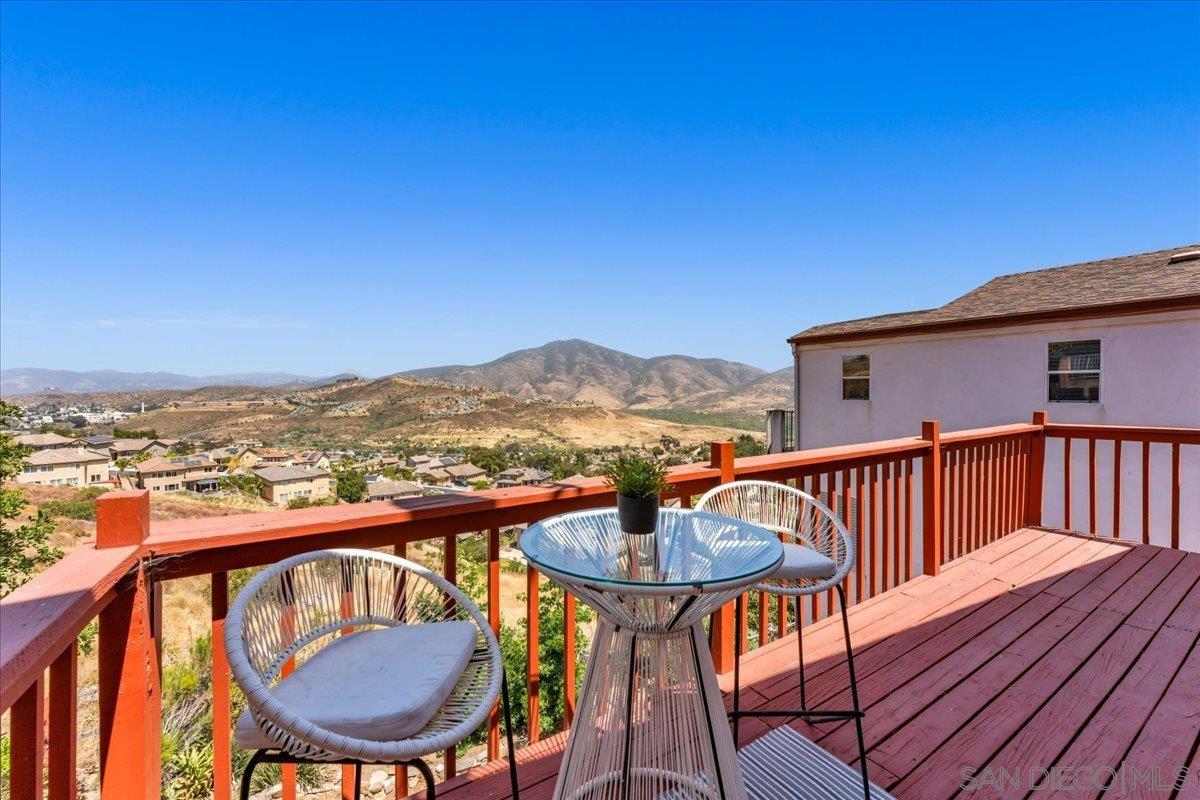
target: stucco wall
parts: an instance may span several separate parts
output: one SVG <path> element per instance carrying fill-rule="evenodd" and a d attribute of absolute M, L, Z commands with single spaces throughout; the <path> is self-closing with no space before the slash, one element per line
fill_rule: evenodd
<path fill-rule="evenodd" d="M 798 447 L 809 448 L 918 435 L 922 419 L 941 419 L 943 431 L 1028 421 L 1033 410 L 1046 409 L 1053 422 L 1200 427 L 1200 312 L 1186 312 L 1021 327 L 929 337 L 909 337 L 802 349 L 799 355 Z M 1101 339 L 1102 356 L 1101 400 L 1099 404 L 1047 403 L 1047 343 L 1078 339 Z M 1182 544 L 1191 549 L 1200 549 L 1200 447 L 1184 447 L 1183 452 Z M 1155 542 L 1166 543 L 1169 502 L 1170 446 L 1156 444 L 1151 448 L 1151 527 Z M 1126 445 L 1122 455 L 1122 533 L 1141 535 L 1141 445 Z M 871 400 L 841 400 L 841 356 L 864 353 L 871 356 Z M 1053 439 L 1047 449 L 1045 523 L 1057 525 L 1062 521 L 1062 446 Z M 1087 527 L 1087 442 L 1076 442 L 1072 448 L 1072 528 Z M 1112 533 L 1112 443 L 1098 444 L 1098 533 Z"/>

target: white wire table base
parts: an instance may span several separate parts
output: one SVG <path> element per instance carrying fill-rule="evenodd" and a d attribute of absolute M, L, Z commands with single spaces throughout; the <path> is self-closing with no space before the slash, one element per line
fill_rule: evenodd
<path fill-rule="evenodd" d="M 554 792 L 554 800 L 746 800 L 746 794 L 704 630 L 698 622 L 674 630 L 630 630 L 601 615 L 578 706 Z"/>

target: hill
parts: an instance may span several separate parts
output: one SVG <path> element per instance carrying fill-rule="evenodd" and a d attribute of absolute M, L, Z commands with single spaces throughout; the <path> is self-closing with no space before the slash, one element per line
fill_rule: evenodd
<path fill-rule="evenodd" d="M 167 372 L 128 372 L 112 370 L 73 371 L 22 367 L 0 370 L 0 394 L 7 396 L 38 394 L 52 392 L 67 393 L 126 392 L 142 390 L 171 390 L 233 385 L 239 386 L 272 387 L 284 386 L 298 388 L 324 385 L 340 378 L 355 376 L 341 375 L 325 377 L 313 377 L 274 372 L 230 374 L 226 375 L 192 376 Z"/>
<path fill-rule="evenodd" d="M 538 441 L 571 446 L 595 446 L 652 444 L 665 434 L 689 443 L 728 438 L 741 432 L 714 425 L 691 425 L 642 417 L 585 403 L 530 399 L 492 390 L 399 375 L 373 380 L 348 380 L 318 388 L 290 391 L 275 388 L 235 391 L 223 386 L 192 391 L 96 395 L 106 403 L 126 407 L 142 401 L 162 407 L 131 417 L 124 426 L 155 429 L 163 437 L 222 438 L 257 438 L 285 444 L 324 446 L 364 443 L 380 445 L 397 440 L 431 444 L 490 444 L 515 441 Z"/>
<path fill-rule="evenodd" d="M 517 351 L 487 363 L 473 366 L 456 365 L 414 370 L 400 374 L 412 377 L 433 378 L 455 384 L 491 389 L 521 397 L 592 403 L 606 409 L 645 409 L 692 408 L 706 397 L 723 397 L 744 389 L 769 374 L 757 367 L 718 359 L 703 359 L 680 355 L 642 358 L 581 340 L 553 341 L 543 346 Z"/>

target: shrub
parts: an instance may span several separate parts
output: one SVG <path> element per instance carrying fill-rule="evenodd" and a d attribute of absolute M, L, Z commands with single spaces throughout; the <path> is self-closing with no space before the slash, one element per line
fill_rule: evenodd
<path fill-rule="evenodd" d="M 44 502 L 39 506 L 39 510 L 44 512 L 48 515 L 80 520 L 95 520 L 96 512 L 95 502 L 87 500 L 49 500 Z"/>

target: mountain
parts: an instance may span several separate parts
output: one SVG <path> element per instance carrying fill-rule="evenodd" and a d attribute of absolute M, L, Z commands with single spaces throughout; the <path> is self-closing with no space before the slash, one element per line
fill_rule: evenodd
<path fill-rule="evenodd" d="M 400 441 L 446 446 L 537 441 L 572 446 L 653 445 L 665 434 L 691 445 L 743 433 L 717 425 L 681 423 L 618 412 L 588 404 L 522 398 L 493 390 L 396 375 L 375 380 L 355 379 L 297 391 L 278 388 L 212 387 L 195 390 L 98 394 L 90 396 L 106 405 L 127 408 L 144 402 L 155 407 L 126 421 L 126 426 L 155 429 L 160 436 L 202 439 L 255 438 L 285 446 L 328 448 L 332 446 L 386 445 Z"/>
<path fill-rule="evenodd" d="M 718 359 L 702 359 L 680 355 L 642 358 L 581 340 L 572 339 L 514 352 L 487 363 L 473 366 L 456 365 L 413 370 L 400 374 L 412 377 L 435 379 L 449 383 L 495 390 L 521 397 L 586 402 L 608 409 L 637 409 L 693 408 L 703 398 L 724 398 L 748 387 L 767 376 L 767 372 L 757 367 Z"/>
<path fill-rule="evenodd" d="M 193 389 L 202 387 L 235 385 L 242 386 L 303 388 L 320 386 L 355 375 L 345 374 L 320 378 L 273 372 L 202 376 L 198 377 L 166 372 L 147 372 L 139 373 L 108 370 L 78 371 L 31 368 L 0 369 L 0 395 L 9 396 L 54 392 L 66 393 L 121 392 L 145 390 Z"/>

